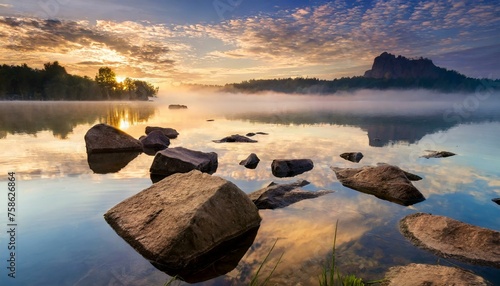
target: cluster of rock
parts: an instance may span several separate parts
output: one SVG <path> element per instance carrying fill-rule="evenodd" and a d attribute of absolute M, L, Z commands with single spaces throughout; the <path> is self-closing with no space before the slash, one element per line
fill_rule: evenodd
<path fill-rule="evenodd" d="M 170 139 L 173 139 L 177 137 L 179 133 L 174 129 L 157 127 L 146 127 L 146 136 L 142 136 L 139 140 L 134 138 L 128 134 L 112 126 L 105 124 L 97 124 L 88 130 L 84 137 L 86 144 L 86 149 L 88 154 L 107 153 L 138 152 L 142 152 L 146 149 L 151 149 L 162 150 L 166 148 L 170 145 Z"/>
<path fill-rule="evenodd" d="M 205 281 L 233 270 L 255 239 L 261 220 L 257 210 L 283 208 L 302 200 L 315 198 L 334 192 L 327 190 L 312 192 L 301 189 L 310 182 L 303 180 L 288 184 L 272 184 L 247 195 L 231 182 L 213 175 L 219 166 L 216 152 L 202 152 L 181 147 L 169 148 L 170 141 L 180 134 L 172 128 L 146 127 L 146 134 L 138 140 L 122 131 L 105 124 L 98 124 L 90 129 L 85 136 L 89 164 L 96 173 L 116 172 L 143 151 L 155 154 L 150 170 L 154 185 L 123 201 L 112 208 L 104 215 L 105 219 L 120 236 L 158 269 L 191 283 Z M 465 261 L 500 268 L 499 232 L 470 225 L 444 217 L 418 213 L 403 218 L 400 223 L 400 231 L 414 244 L 444 257 L 450 257 Z M 355 168 L 345 168 L 331 167 L 340 182 L 346 187 L 406 206 L 426 200 L 410 181 L 422 180 L 420 176 L 405 171 L 396 166 L 385 164 Z M 387 273 L 384 285 L 423 285 L 428 282 L 455 285 L 456 281 L 468 281 L 466 285 L 489 285 L 482 278 L 455 268 L 417 264 L 394 267 Z M 292 177 L 314 169 L 314 165 L 311 159 L 275 159 L 270 166 L 275 177 Z M 251 143 L 258 142 L 243 135 L 233 135 L 213 142 L 222 143 L 244 142 Z M 254 152 L 239 164 L 254 170 L 261 161 Z M 340 154 L 344 159 L 357 163 L 364 157 L 359 151 Z M 443 151 L 433 152 L 422 157 L 431 158 L 445 158 L 456 154 Z M 246 136 L 253 136 L 260 133 L 250 133 Z"/>
<path fill-rule="evenodd" d="M 90 129 L 85 136 L 90 166 L 104 171 L 117 171 L 142 152 L 150 152 L 155 154 L 150 170 L 154 185 L 121 202 L 105 213 L 104 218 L 117 233 L 130 245 L 157 268 L 190 283 L 204 281 L 226 273 L 234 269 L 255 239 L 261 220 L 257 209 L 272 209 L 285 207 L 302 200 L 315 198 L 333 192 L 329 191 L 310 192 L 300 189 L 307 181 L 280 185 L 272 183 L 267 187 L 247 195 L 232 183 L 224 179 L 210 175 L 216 172 L 218 165 L 218 155 L 214 152 L 202 152 L 181 147 L 169 148 L 170 140 L 175 138 L 180 134 L 172 128 L 146 127 L 146 135 L 137 140 L 124 132 L 106 124 L 98 124 Z M 274 160 L 279 176 L 292 176 L 312 169 L 312 160 Z M 260 159 L 253 153 L 239 163 L 248 168 L 256 168 Z M 244 136 L 234 135 L 218 141 L 223 142 L 258 142 Z M 107 156 L 105 161 L 100 161 L 103 157 L 96 156 Z"/>
<path fill-rule="evenodd" d="M 468 224 L 442 216 L 420 213 L 407 216 L 401 220 L 399 226 L 401 233 L 417 246 L 429 250 L 438 255 L 447 258 L 452 258 L 466 262 L 500 268 L 500 232 Z M 398 167 L 386 164 L 380 164 L 376 166 L 366 166 L 359 168 L 345 168 L 331 167 L 340 182 L 345 186 L 361 192 L 371 194 L 379 198 L 407 206 L 426 200 L 424 196 L 410 182 L 423 179 L 419 176 L 402 170 Z M 481 277 L 457 268 L 434 265 L 415 264 L 404 266 L 392 267 L 386 274 L 384 281 L 381 285 L 413 285 L 417 286 L 430 285 L 492 285 Z M 443 158 L 456 155 L 446 151 L 429 151 L 423 158 Z M 359 162 L 362 157 L 355 152 L 342 154 L 341 157 L 352 162 Z"/>

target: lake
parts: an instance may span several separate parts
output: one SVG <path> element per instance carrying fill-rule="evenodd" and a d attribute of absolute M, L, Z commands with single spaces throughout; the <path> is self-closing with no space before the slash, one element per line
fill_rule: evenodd
<path fill-rule="evenodd" d="M 398 221 L 409 213 L 422 212 L 443 215 L 468 223 L 500 231 L 500 206 L 490 200 L 500 196 L 500 107 L 497 94 L 491 96 L 458 94 L 442 95 L 429 93 L 363 91 L 354 95 L 326 96 L 277 95 L 273 94 L 245 95 L 187 93 L 167 94 L 151 102 L 0 102 L 0 159 L 2 188 L 0 206 L 1 285 L 163 285 L 171 277 L 155 268 L 113 231 L 103 218 L 104 213 L 119 202 L 152 185 L 148 170 L 154 157 L 141 153 L 116 173 L 96 174 L 89 166 L 83 136 L 94 124 L 105 123 L 115 126 L 137 138 L 143 135 L 146 126 L 174 127 L 180 134 L 170 145 L 218 154 L 219 166 L 215 174 L 234 183 L 247 194 L 271 183 L 288 183 L 303 179 L 312 183 L 305 190 L 331 190 L 335 192 L 315 199 L 304 200 L 282 209 L 260 211 L 262 222 L 254 241 L 237 265 L 229 273 L 195 285 L 246 285 L 276 241 L 275 247 L 261 273 L 265 278 L 283 252 L 283 256 L 271 279 L 271 285 L 318 285 L 318 277 L 331 252 L 336 221 L 338 221 L 337 258 L 342 274 L 354 274 L 367 280 L 381 279 L 391 266 L 421 263 L 457 266 L 469 270 L 500 286 L 500 271 L 494 268 L 472 265 L 451 259 L 444 259 L 414 246 L 399 233 Z M 425 201 L 406 207 L 343 187 L 329 166 L 350 167 L 374 165 L 380 162 L 392 164 L 425 178 L 413 184 L 425 195 Z M 9 278 L 5 256 L 8 244 L 7 189 L 8 172 L 16 172 L 17 186 L 16 279 Z M 275 178 L 271 172 L 271 161 L 279 158 L 308 158 L 314 161 L 314 169 L 292 178 Z M 218 144 L 211 141 L 233 134 L 245 134 L 249 132 L 265 132 L 269 135 L 255 135 L 255 144 L 233 143 Z M 254 151 L 262 161 L 255 170 L 247 169 L 238 163 Z M 449 158 L 425 159 L 426 150 L 445 150 L 458 154 Z M 344 160 L 338 155 L 351 151 L 361 151 L 365 156 L 358 164 Z M 168 104 L 187 104 L 188 110 L 171 110 Z"/>

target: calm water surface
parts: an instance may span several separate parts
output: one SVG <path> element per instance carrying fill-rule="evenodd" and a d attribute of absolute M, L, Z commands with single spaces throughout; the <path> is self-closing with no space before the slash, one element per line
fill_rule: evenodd
<path fill-rule="evenodd" d="M 138 139 L 147 125 L 176 128 L 181 136 L 171 141 L 171 147 L 181 146 L 206 152 L 213 151 L 219 155 L 219 167 L 215 175 L 231 181 L 248 193 L 272 182 L 282 183 L 305 179 L 311 182 L 307 190 L 332 190 L 336 192 L 316 199 L 302 201 L 283 209 L 259 211 L 263 219 L 255 241 L 235 268 L 228 273 L 198 285 L 243 285 L 248 283 L 274 242 L 278 239 L 269 264 L 263 271 L 264 277 L 283 252 L 283 258 L 271 280 L 273 285 L 316 285 L 322 267 L 331 251 L 335 222 L 339 221 L 337 240 L 338 258 L 342 272 L 355 274 L 367 280 L 381 279 L 390 266 L 418 263 L 453 265 L 468 269 L 500 286 L 500 270 L 443 259 L 411 245 L 398 231 L 397 223 L 405 215 L 417 212 L 429 212 L 500 231 L 500 207 L 490 200 L 500 196 L 500 114 L 495 104 L 484 102 L 468 111 L 467 116 L 454 116 L 453 105 L 462 103 L 464 95 L 458 95 L 452 100 L 396 102 L 389 97 L 384 100 L 290 96 L 188 97 L 166 97 L 153 102 L 130 103 L 0 102 L 0 179 L 5 183 L 8 171 L 15 171 L 18 179 L 17 279 L 8 279 L 5 257 L 7 247 L 6 182 L 0 200 L 0 246 L 1 252 L 0 285 L 163 285 L 170 277 L 155 268 L 119 237 L 103 219 L 103 214 L 117 203 L 151 185 L 148 170 L 154 157 L 142 153 L 116 173 L 96 174 L 89 168 L 83 136 L 90 127 L 99 122 L 115 125 Z M 350 167 L 373 165 L 380 162 L 397 165 L 424 178 L 414 183 L 427 199 L 409 208 L 343 187 L 329 166 Z M 315 166 L 313 170 L 293 178 L 278 179 L 272 176 L 270 168 L 272 160 L 278 158 L 311 158 Z M 233 134 L 243 134 L 260 131 L 270 134 L 253 137 L 260 142 L 253 144 L 218 144 L 211 141 Z M 262 160 L 256 170 L 245 169 L 237 163 L 252 152 L 256 153 Z M 453 151 L 457 156 L 441 159 L 421 159 L 428 149 Z M 361 151 L 365 157 L 357 164 L 340 159 L 339 154 L 348 151 Z M 168 103 L 180 103 L 189 105 L 188 110 L 169 110 Z"/>

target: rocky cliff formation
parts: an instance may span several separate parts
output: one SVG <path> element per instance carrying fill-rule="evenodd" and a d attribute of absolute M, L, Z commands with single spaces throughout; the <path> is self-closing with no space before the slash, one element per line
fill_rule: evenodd
<path fill-rule="evenodd" d="M 417 59 L 409 59 L 402 56 L 397 56 L 385 52 L 374 59 L 372 69 L 365 72 L 364 77 L 368 78 L 387 79 L 401 79 L 430 78 L 435 79 L 440 77 L 447 73 L 446 69 L 435 66 L 431 60 L 423 58 Z"/>

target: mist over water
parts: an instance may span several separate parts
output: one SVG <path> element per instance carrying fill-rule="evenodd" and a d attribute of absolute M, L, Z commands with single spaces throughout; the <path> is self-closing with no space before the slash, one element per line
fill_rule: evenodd
<path fill-rule="evenodd" d="M 185 92 L 185 91 L 164 93 L 154 100 L 159 103 L 172 104 L 182 104 L 201 112 L 211 111 L 226 114 L 251 111 L 260 112 L 294 111 L 309 110 L 321 110 L 357 114 L 386 114 L 419 115 L 431 114 L 439 112 L 455 113 L 463 117 L 467 117 L 476 112 L 491 112 L 500 109 L 500 93 L 491 93 L 484 91 L 472 94 L 458 93 L 447 94 L 424 90 L 392 90 L 386 91 L 364 90 L 353 92 L 342 92 L 334 95 L 286 94 L 269 92 L 256 94 L 234 93 L 227 93 L 204 91 Z"/>
<path fill-rule="evenodd" d="M 170 278 L 156 269 L 118 236 L 103 219 L 102 214 L 122 200 L 150 186 L 149 170 L 154 156 L 132 154 L 131 158 L 106 158 L 105 163 L 125 162 L 116 168 L 92 168 L 95 159 L 86 155 L 84 135 L 96 123 L 107 123 L 123 130 L 135 138 L 142 136 L 146 126 L 174 127 L 181 134 L 168 146 L 217 153 L 219 165 L 215 175 L 232 182 L 248 194 L 272 182 L 289 183 L 303 179 L 312 183 L 305 188 L 310 191 L 331 190 L 335 192 L 316 199 L 302 201 L 282 209 L 260 211 L 262 223 L 254 243 L 236 267 L 228 274 L 196 285 L 246 285 L 275 241 L 280 238 L 270 261 L 284 252 L 283 258 L 270 283 L 281 285 L 317 285 L 317 277 L 331 249 L 335 223 L 339 219 L 338 249 L 340 269 L 344 273 L 352 273 L 369 280 L 381 279 L 389 267 L 417 263 L 456 265 L 474 272 L 498 284 L 497 270 L 443 259 L 414 246 L 401 236 L 397 227 L 398 220 L 410 213 L 425 212 L 443 215 L 468 223 L 499 230 L 498 206 L 490 200 L 500 196 L 500 180 L 498 144 L 500 140 L 500 113 L 499 94 L 442 94 L 425 91 L 363 91 L 331 95 L 238 94 L 209 92 L 172 92 L 162 94 L 151 102 L 8 102 L 0 104 L 0 149 L 9 150 L 0 161 L 7 170 L 15 170 L 21 180 L 23 227 L 26 231 L 19 258 L 23 263 L 20 269 L 19 285 L 43 284 L 50 285 L 62 284 L 83 285 L 112 284 L 116 280 L 128 285 L 161 285 Z M 330 168 L 372 166 L 380 162 L 393 164 L 425 178 L 415 184 L 427 200 L 409 207 L 404 207 L 342 186 Z M 278 158 L 310 158 L 314 163 L 313 170 L 292 178 L 275 178 L 271 172 L 271 161 Z M 253 136 L 257 144 L 219 144 L 212 141 L 233 134 L 259 131 L 269 134 Z M 419 157 L 428 149 L 456 152 L 454 157 L 432 160 Z M 247 169 L 237 164 L 254 151 L 261 160 L 256 169 Z M 360 163 L 343 160 L 338 154 L 357 150 L 365 155 Z M 169 109 L 168 104 L 185 104 L 189 109 Z M 5 205 L 5 197 L 0 197 L 0 203 Z M 5 277 L 0 277 L 0 284 L 4 284 Z"/>

